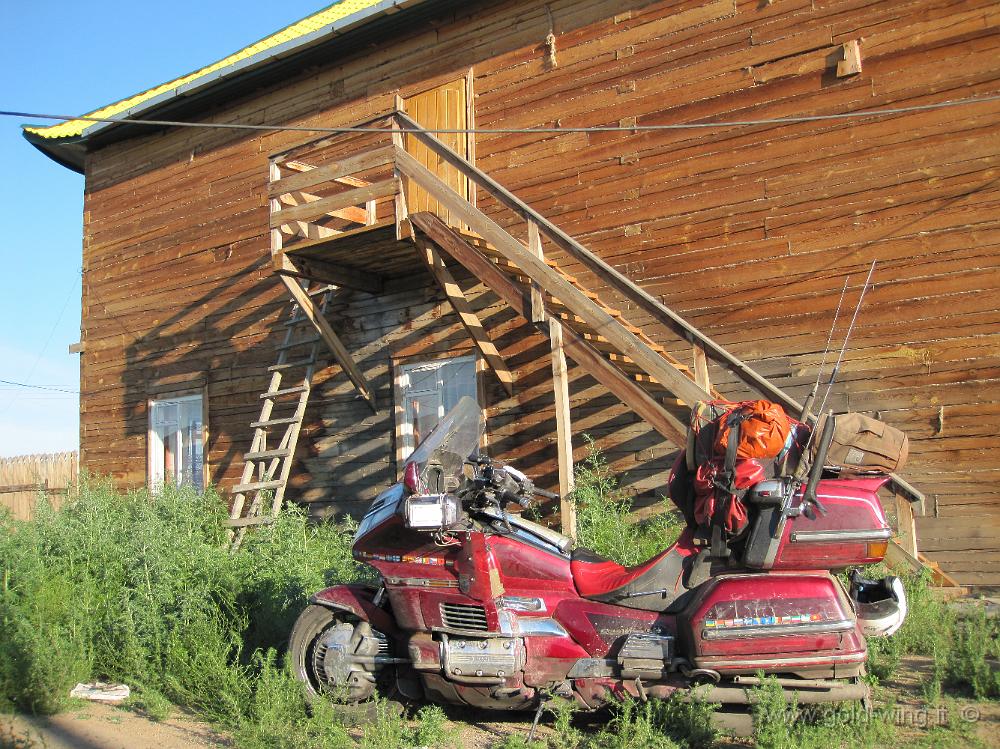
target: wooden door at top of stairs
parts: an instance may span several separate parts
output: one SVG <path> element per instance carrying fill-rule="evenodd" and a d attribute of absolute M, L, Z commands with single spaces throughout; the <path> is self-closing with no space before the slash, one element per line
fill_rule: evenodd
<path fill-rule="evenodd" d="M 470 119 L 468 88 L 468 80 L 464 77 L 405 99 L 404 106 L 406 113 L 424 128 L 430 130 L 461 130 L 469 127 Z M 405 137 L 405 150 L 464 199 L 470 200 L 470 186 L 468 178 L 446 162 L 432 150 L 410 134 Z M 451 215 L 450 211 L 421 187 L 408 178 L 405 185 L 408 213 L 427 211 L 434 213 L 451 226 L 462 226 L 461 222 Z M 470 158 L 470 135 L 466 133 L 451 133 L 445 132 L 436 134 L 449 148 L 467 160 Z"/>

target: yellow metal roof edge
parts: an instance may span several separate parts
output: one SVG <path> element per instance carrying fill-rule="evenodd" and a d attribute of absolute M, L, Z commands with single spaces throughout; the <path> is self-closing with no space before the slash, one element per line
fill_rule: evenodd
<path fill-rule="evenodd" d="M 382 4 L 393 6 L 399 3 L 382 0 L 340 0 L 314 14 L 292 24 L 218 61 L 193 72 L 83 115 L 85 117 L 113 117 L 127 112 L 143 104 L 162 97 L 209 76 L 216 80 L 225 76 L 225 71 L 260 54 L 310 35 L 352 15 Z M 71 138 L 82 136 L 88 128 L 102 124 L 86 120 L 75 119 L 44 127 L 24 126 L 25 132 L 44 139 Z"/>

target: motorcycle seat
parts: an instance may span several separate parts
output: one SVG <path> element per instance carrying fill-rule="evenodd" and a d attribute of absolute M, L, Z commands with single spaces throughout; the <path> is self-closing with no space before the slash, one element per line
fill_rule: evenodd
<path fill-rule="evenodd" d="M 694 530 L 687 528 L 673 545 L 645 562 L 632 567 L 626 567 L 584 548 L 574 549 L 571 555 L 571 572 L 577 591 L 583 598 L 630 608 L 654 611 L 667 611 L 687 590 L 683 583 L 685 569 L 695 558 L 699 550 L 693 543 Z"/>

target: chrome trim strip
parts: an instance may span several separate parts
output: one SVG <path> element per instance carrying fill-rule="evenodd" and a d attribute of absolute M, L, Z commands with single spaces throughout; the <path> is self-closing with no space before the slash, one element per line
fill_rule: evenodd
<path fill-rule="evenodd" d="M 759 638 L 805 634 L 819 634 L 846 631 L 854 628 L 855 624 L 854 620 L 835 620 L 824 622 L 809 622 L 781 625 L 761 625 L 745 627 L 727 627 L 719 629 L 703 629 L 701 635 L 703 640 L 713 640 Z"/>
<path fill-rule="evenodd" d="M 819 656 L 769 658 L 758 655 L 741 660 L 737 659 L 724 660 L 712 657 L 694 658 L 694 665 L 700 668 L 717 669 L 738 668 L 755 669 L 777 666 L 788 666 L 801 667 L 810 666 L 833 665 L 844 663 L 863 663 L 867 657 L 867 653 L 863 651 L 855 653 L 834 654 Z"/>
<path fill-rule="evenodd" d="M 790 534 L 790 541 L 794 543 L 828 543 L 881 541 L 891 539 L 892 529 L 884 528 L 882 529 L 847 530 L 801 531 L 795 531 Z"/>

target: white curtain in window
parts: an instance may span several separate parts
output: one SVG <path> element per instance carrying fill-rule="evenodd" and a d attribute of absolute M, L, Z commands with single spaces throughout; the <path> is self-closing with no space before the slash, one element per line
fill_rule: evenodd
<path fill-rule="evenodd" d="M 167 483 L 191 486 L 200 491 L 204 490 L 203 469 L 203 425 L 202 420 L 203 406 L 202 395 L 182 397 L 152 401 L 150 411 L 149 454 L 149 482 L 152 487 L 162 486 Z"/>

